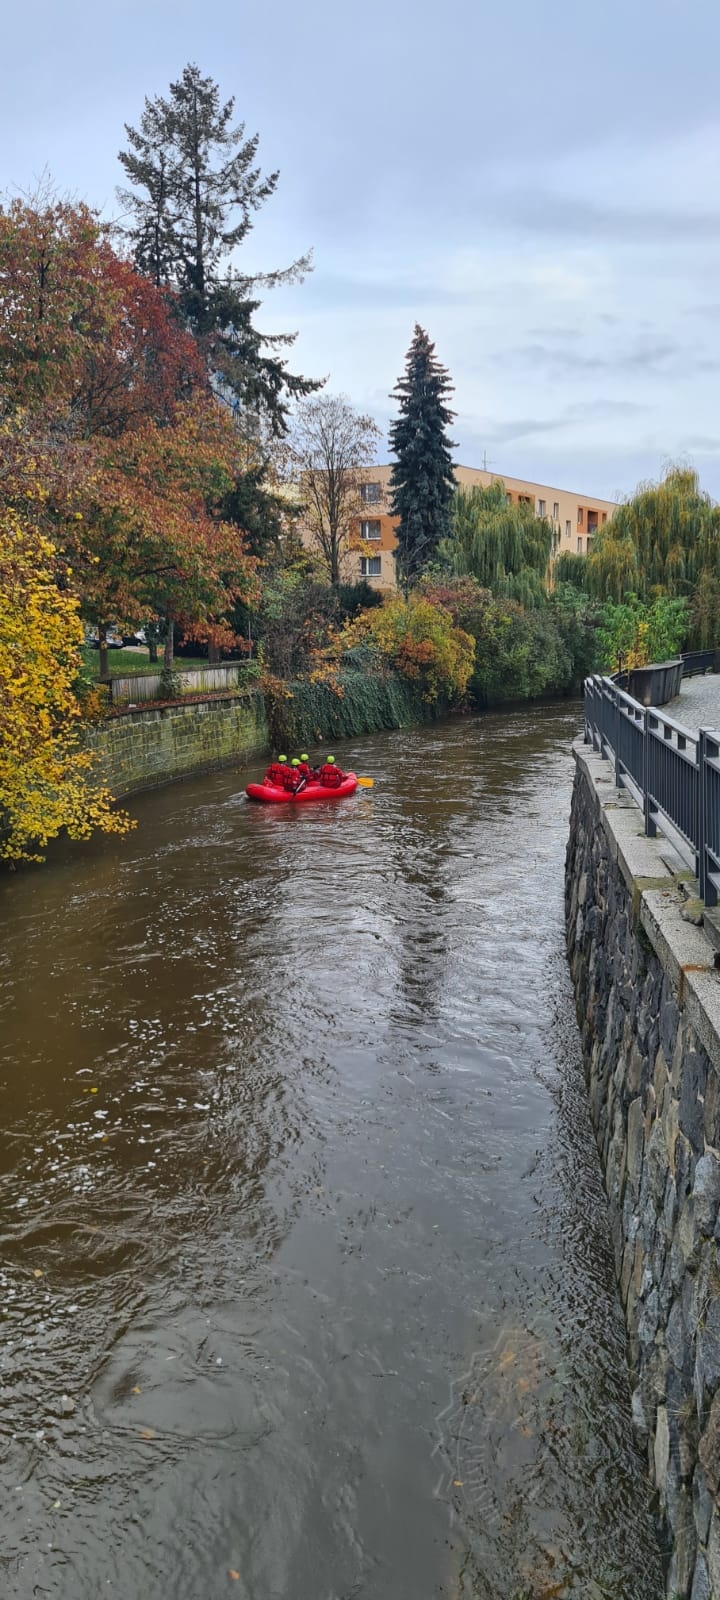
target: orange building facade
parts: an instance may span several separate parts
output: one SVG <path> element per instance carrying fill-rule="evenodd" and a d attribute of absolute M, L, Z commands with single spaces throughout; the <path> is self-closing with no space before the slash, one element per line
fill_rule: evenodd
<path fill-rule="evenodd" d="M 509 504 L 525 503 L 531 506 L 537 516 L 546 516 L 552 522 L 555 534 L 555 555 L 566 551 L 586 555 L 595 534 L 614 514 L 616 503 L 478 469 L 458 465 L 454 468 L 456 481 L 461 487 L 486 486 L 498 481 L 503 483 Z M 396 586 L 395 556 L 397 518 L 391 516 L 389 496 L 390 464 L 363 469 L 361 476 L 361 510 L 356 531 L 360 548 L 345 552 L 343 560 L 343 581 L 355 582 L 363 578 L 379 589 L 392 591 Z"/>

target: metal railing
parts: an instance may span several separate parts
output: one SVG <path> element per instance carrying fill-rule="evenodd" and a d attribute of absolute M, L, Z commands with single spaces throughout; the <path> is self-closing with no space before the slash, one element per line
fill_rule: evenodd
<path fill-rule="evenodd" d="M 660 829 L 698 878 L 700 896 L 707 906 L 717 905 L 720 886 L 720 734 L 704 729 L 693 732 L 663 712 L 640 705 L 609 677 L 595 675 L 584 682 L 585 740 L 606 759 L 613 759 L 617 788 L 626 788 L 643 813 L 646 834 L 654 836 Z"/>
<path fill-rule="evenodd" d="M 712 648 L 704 650 L 683 653 L 682 657 L 683 665 L 683 679 L 709 672 L 716 673 L 720 668 L 720 651 Z"/>

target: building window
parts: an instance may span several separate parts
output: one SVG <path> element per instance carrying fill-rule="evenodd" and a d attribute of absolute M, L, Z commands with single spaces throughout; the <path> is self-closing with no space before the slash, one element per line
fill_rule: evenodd
<path fill-rule="evenodd" d="M 537 513 L 539 517 L 545 517 L 546 513 L 546 503 L 544 499 L 538 499 L 537 504 Z"/>
<path fill-rule="evenodd" d="M 519 494 L 518 497 L 518 504 L 530 506 L 532 505 L 532 500 L 530 496 Z"/>
<path fill-rule="evenodd" d="M 604 525 L 607 521 L 607 513 L 603 512 L 602 515 L 602 524 Z"/>
<path fill-rule="evenodd" d="M 584 515 L 582 506 L 579 506 L 577 513 L 577 525 L 579 528 L 583 526 L 583 519 Z"/>
<path fill-rule="evenodd" d="M 378 482 L 366 482 L 361 485 L 361 501 L 365 504 L 375 504 L 380 502 L 381 498 L 381 484 Z"/>
<path fill-rule="evenodd" d="M 571 539 L 571 521 L 569 518 L 565 523 L 565 534 L 566 538 Z"/>
<path fill-rule="evenodd" d="M 362 538 L 366 540 L 380 540 L 381 536 L 381 525 L 380 520 L 362 520 L 360 526 L 360 533 Z"/>
<path fill-rule="evenodd" d="M 577 541 L 577 553 L 581 555 L 583 554 L 583 540 L 582 536 L 578 536 Z"/>
<path fill-rule="evenodd" d="M 553 505 L 553 520 L 557 523 L 560 519 L 560 510 L 559 503 L 555 502 Z"/>
<path fill-rule="evenodd" d="M 379 577 L 381 574 L 381 557 L 360 558 L 360 572 L 362 577 Z"/>

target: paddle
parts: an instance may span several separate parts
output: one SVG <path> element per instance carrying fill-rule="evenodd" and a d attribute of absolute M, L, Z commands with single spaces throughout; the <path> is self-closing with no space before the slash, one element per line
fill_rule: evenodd
<path fill-rule="evenodd" d="M 373 786 L 375 781 L 372 777 L 362 776 L 357 778 L 358 786 L 369 788 Z"/>

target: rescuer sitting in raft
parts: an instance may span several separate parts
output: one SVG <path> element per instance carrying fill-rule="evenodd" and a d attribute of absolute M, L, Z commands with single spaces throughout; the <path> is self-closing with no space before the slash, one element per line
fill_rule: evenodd
<path fill-rule="evenodd" d="M 275 784 L 285 788 L 288 773 L 287 758 L 285 754 L 280 754 L 275 761 L 271 762 L 266 771 L 264 778 L 265 783 Z"/>
<path fill-rule="evenodd" d="M 345 776 L 344 772 L 337 766 L 334 756 L 330 755 L 326 758 L 325 763 L 319 769 L 317 781 L 322 785 L 329 788 L 338 788 L 343 783 Z"/>
<path fill-rule="evenodd" d="M 293 793 L 300 783 L 299 763 L 296 759 L 289 764 L 286 755 L 280 754 L 276 761 L 270 764 L 265 774 L 265 783 L 269 783 Z"/>
<path fill-rule="evenodd" d="M 308 781 L 316 781 L 317 777 L 316 771 L 309 763 L 309 757 L 307 753 L 301 753 L 298 764 L 301 775 Z"/>

